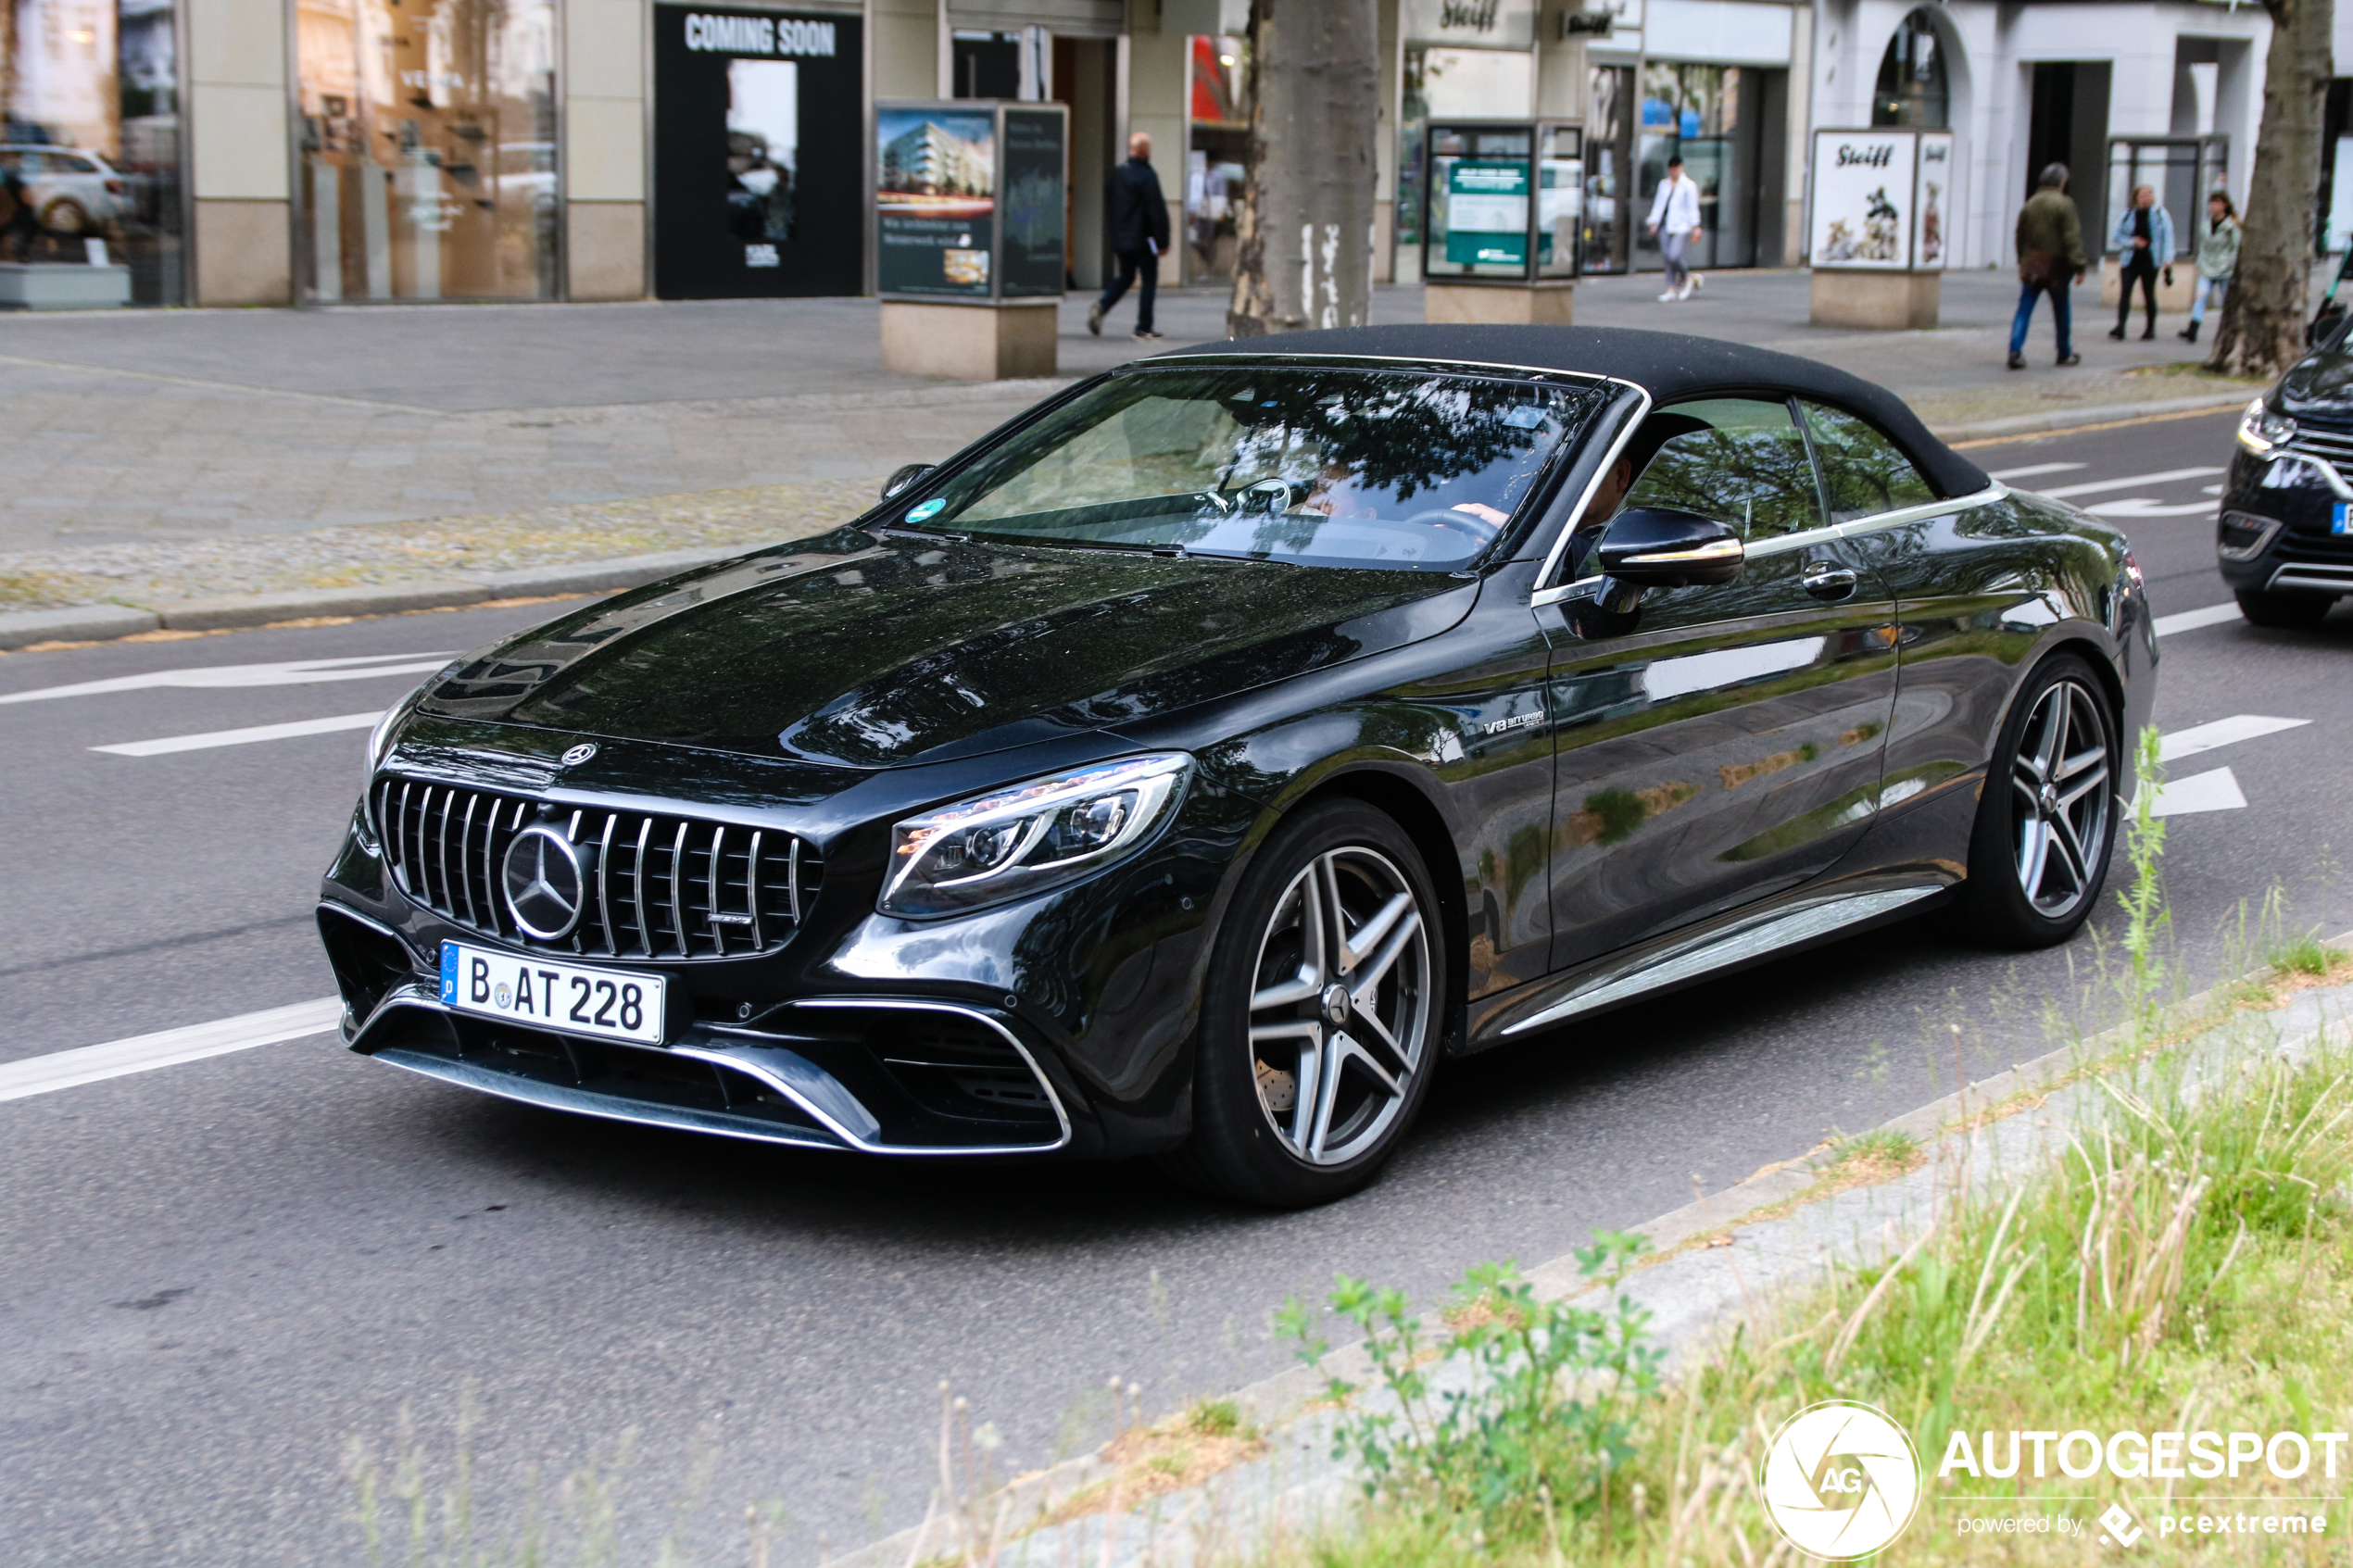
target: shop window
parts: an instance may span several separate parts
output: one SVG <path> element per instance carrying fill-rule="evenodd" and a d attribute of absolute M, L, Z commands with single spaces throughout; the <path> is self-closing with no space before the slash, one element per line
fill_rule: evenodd
<path fill-rule="evenodd" d="M 1237 248 L 1237 214 L 1243 195 L 1251 111 L 1248 40 L 1242 37 L 1197 35 L 1189 39 L 1189 104 L 1186 202 L 1189 273 L 1192 278 L 1231 278 Z"/>
<path fill-rule="evenodd" d="M 15 0 L 6 16 L 5 119 L 0 121 L 0 260 L 79 265 L 96 260 L 127 264 L 137 305 L 177 304 L 184 298 L 182 147 L 174 11 L 170 0 Z"/>
<path fill-rule="evenodd" d="M 1932 20 L 1926 9 L 1916 9 L 1906 17 L 1884 51 L 1873 96 L 1872 125 L 1940 130 L 1948 126 L 1948 90 L 1944 51 Z"/>
<path fill-rule="evenodd" d="M 559 182 L 555 84 L 556 17 L 552 0 L 298 0 L 304 284 L 316 300 L 545 299 L 557 295 Z"/>
<path fill-rule="evenodd" d="M 1670 157 L 1682 157 L 1686 174 L 1698 185 L 1703 237 L 1686 251 L 1686 262 L 1694 269 L 1752 265 L 1755 259 L 1755 216 L 1764 116 L 1753 111 L 1760 73 L 1734 66 L 1649 60 L 1644 66 L 1634 151 L 1638 186 L 1631 219 L 1639 266 L 1651 270 L 1661 266 L 1656 236 L 1648 232 L 1647 220 Z"/>

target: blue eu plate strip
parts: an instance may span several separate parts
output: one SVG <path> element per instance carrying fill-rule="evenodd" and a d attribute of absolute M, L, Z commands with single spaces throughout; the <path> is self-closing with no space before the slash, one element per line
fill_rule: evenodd
<path fill-rule="evenodd" d="M 445 941 L 441 947 L 441 986 L 440 1000 L 446 1005 L 454 1004 L 458 996 L 459 972 L 459 955 L 456 944 Z"/>

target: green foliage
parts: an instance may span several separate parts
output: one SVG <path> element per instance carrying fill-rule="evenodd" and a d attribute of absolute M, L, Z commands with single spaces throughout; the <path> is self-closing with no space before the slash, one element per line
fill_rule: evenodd
<path fill-rule="evenodd" d="M 2125 985 L 2131 1023 L 2137 1035 L 2152 1034 L 2161 1007 L 2159 994 L 2165 965 L 2157 947 L 2171 918 L 2163 897 L 2159 871 L 2165 838 L 2165 822 L 2153 814 L 2156 798 L 2162 784 L 2161 735 L 2154 724 L 2145 727 L 2138 743 L 2139 786 L 2125 827 L 2128 859 L 2134 872 L 2131 884 L 2117 895 L 2128 920 L 2121 944 L 2131 964 Z"/>
<path fill-rule="evenodd" d="M 1377 1374 L 1374 1394 L 1340 1377 L 1328 1378 L 1328 1394 L 1347 1409 L 1335 1434 L 1335 1457 L 1355 1461 L 1371 1494 L 1500 1535 L 1552 1530 L 1555 1518 L 1608 1519 L 1615 1476 L 1634 1458 L 1634 1424 L 1659 1394 L 1661 1351 L 1648 1341 L 1648 1313 L 1621 1292 L 1602 1310 L 1566 1301 L 1540 1302 L 1512 1264 L 1475 1267 L 1455 1288 L 1444 1314 L 1445 1332 L 1432 1335 L 1400 1293 L 1341 1275 L 1329 1302 L 1334 1311 L 1362 1331 Z M 1595 1244 L 1576 1252 L 1581 1274 L 1615 1286 L 1646 1241 L 1636 1236 L 1597 1231 Z M 1308 1308 L 1294 1297 L 1277 1316 L 1277 1329 L 1310 1364 L 1320 1365 L 1327 1349 Z"/>
<path fill-rule="evenodd" d="M 1209 1437 L 1230 1437 L 1243 1435 L 1245 1430 L 1244 1417 L 1238 1402 L 1229 1398 L 1200 1400 L 1186 1412 L 1185 1423 L 1186 1429 L 1196 1436 Z"/>

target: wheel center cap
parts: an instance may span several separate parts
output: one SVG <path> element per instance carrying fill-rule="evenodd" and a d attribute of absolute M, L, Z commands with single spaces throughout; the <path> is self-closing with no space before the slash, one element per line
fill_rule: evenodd
<path fill-rule="evenodd" d="M 2044 815 L 2047 817 L 2057 815 L 2058 805 L 2055 790 L 2046 785 L 2040 792 L 2039 806 Z"/>
<path fill-rule="evenodd" d="M 1332 1026 L 1344 1025 L 1350 1015 L 1349 993 L 1344 985 L 1335 983 L 1327 987 L 1321 997 L 1321 1010 L 1326 1019 Z"/>

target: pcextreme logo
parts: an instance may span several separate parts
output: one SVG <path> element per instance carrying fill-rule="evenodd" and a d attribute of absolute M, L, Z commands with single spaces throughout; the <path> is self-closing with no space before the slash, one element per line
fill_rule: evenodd
<path fill-rule="evenodd" d="M 2112 1503 L 2098 1518 L 2098 1523 L 2104 1529 L 2101 1541 L 2129 1548 L 2136 1545 L 2146 1532 L 2120 1504 Z"/>
<path fill-rule="evenodd" d="M 1913 1516 L 1922 1488 L 1921 1468 L 1906 1432 L 1877 1408 L 1850 1400 L 1826 1400 L 1799 1411 L 1778 1430 L 1766 1452 L 1762 1489 L 1768 1513 L 1777 1530 L 1801 1552 L 1821 1561 L 1843 1562 L 1879 1552 L 1902 1534 Z"/>

